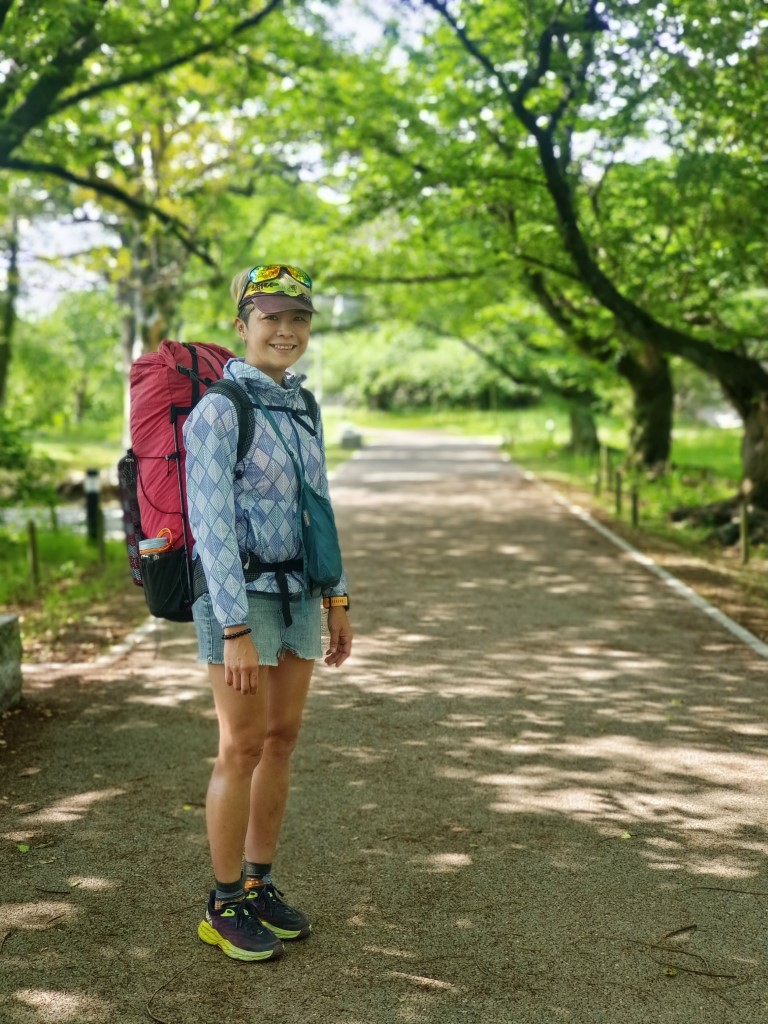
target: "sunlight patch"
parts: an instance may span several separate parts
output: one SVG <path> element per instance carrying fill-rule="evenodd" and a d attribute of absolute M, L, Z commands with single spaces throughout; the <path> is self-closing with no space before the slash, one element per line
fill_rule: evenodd
<path fill-rule="evenodd" d="M 72 876 L 69 880 L 71 885 L 90 891 L 99 892 L 110 890 L 115 888 L 114 883 L 107 879 L 95 876 Z"/>
<path fill-rule="evenodd" d="M 45 930 L 60 922 L 72 920 L 76 913 L 75 908 L 69 904 L 62 901 L 47 901 L 44 905 L 38 902 L 22 903 L 8 903 L 0 906 L 0 927 L 5 929 L 9 928 L 21 930 Z"/>
<path fill-rule="evenodd" d="M 157 707 L 171 707 L 181 703 L 199 699 L 201 695 L 199 689 L 195 690 L 178 690 L 170 691 L 164 695 L 136 695 L 127 699 L 127 703 L 131 703 Z"/>
<path fill-rule="evenodd" d="M 80 1024 L 95 1024 L 108 1020 L 111 1013 L 111 1007 L 102 1001 L 90 996 L 44 989 L 22 989 L 15 993 L 16 1000 L 34 1009 L 42 1021 L 57 1024 L 71 1021 Z"/>
<path fill-rule="evenodd" d="M 453 873 L 457 872 L 462 868 L 471 866 L 472 862 L 472 858 L 467 854 L 453 853 L 442 853 L 435 854 L 423 859 L 430 867 L 433 872 L 438 873 Z"/>
<path fill-rule="evenodd" d="M 66 797 L 57 801 L 47 809 L 28 816 L 30 822 L 55 823 L 76 821 L 81 818 L 96 804 L 102 801 L 125 795 L 126 790 L 119 788 L 91 791 Z"/>

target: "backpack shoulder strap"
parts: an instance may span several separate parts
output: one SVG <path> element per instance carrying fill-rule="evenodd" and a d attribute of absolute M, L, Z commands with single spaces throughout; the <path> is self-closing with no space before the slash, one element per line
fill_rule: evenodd
<path fill-rule="evenodd" d="M 227 379 L 221 379 L 216 381 L 208 388 L 208 392 L 219 393 L 230 399 L 235 409 L 238 421 L 237 461 L 241 461 L 249 450 L 255 435 L 255 415 L 253 407 L 244 389 L 234 381 Z"/>
<path fill-rule="evenodd" d="M 319 416 L 318 403 L 313 393 L 308 389 L 302 386 L 300 387 L 300 391 L 304 398 L 306 406 L 312 421 L 313 426 L 317 431 Z"/>

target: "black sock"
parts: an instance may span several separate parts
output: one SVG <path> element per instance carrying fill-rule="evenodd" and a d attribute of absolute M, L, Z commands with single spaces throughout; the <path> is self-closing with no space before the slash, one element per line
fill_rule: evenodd
<path fill-rule="evenodd" d="M 215 882 L 215 895 L 214 897 L 216 910 L 226 903 L 239 902 L 244 898 L 245 894 L 243 881 L 242 877 L 235 882 L 223 883 L 217 880 Z"/>
<path fill-rule="evenodd" d="M 267 864 L 252 862 L 246 860 L 244 863 L 244 872 L 246 880 L 256 880 L 260 882 L 271 882 L 271 873 L 272 863 L 265 863 Z"/>

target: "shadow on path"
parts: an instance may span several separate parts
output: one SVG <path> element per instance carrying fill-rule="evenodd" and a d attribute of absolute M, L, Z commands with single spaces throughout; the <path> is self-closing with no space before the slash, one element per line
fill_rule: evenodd
<path fill-rule="evenodd" d="M 234 965 L 194 936 L 209 880 L 202 804 L 215 745 L 215 720 L 190 628 L 165 626 L 115 668 L 79 678 L 37 676 L 29 684 L 29 707 L 12 721 L 2 762 L 2 887 L 0 969 L 8 1024 L 164 1021 L 173 1024 L 264 1021 L 358 1024 L 512 1022 L 753 1022 L 767 1015 L 766 930 L 766 663 L 648 573 L 618 553 L 500 459 L 492 446 L 398 437 L 365 450 L 336 477 L 334 493 L 350 575 L 356 642 L 354 659 L 339 673 L 318 667 L 297 759 L 276 879 L 315 921 L 315 934 L 274 965 Z"/>

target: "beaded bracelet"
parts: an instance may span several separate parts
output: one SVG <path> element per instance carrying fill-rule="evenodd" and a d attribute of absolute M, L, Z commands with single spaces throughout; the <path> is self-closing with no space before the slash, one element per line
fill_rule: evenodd
<path fill-rule="evenodd" d="M 231 639 L 238 638 L 252 633 L 252 629 L 248 627 L 238 632 L 227 634 L 222 634 L 222 640 L 226 640 Z"/>

